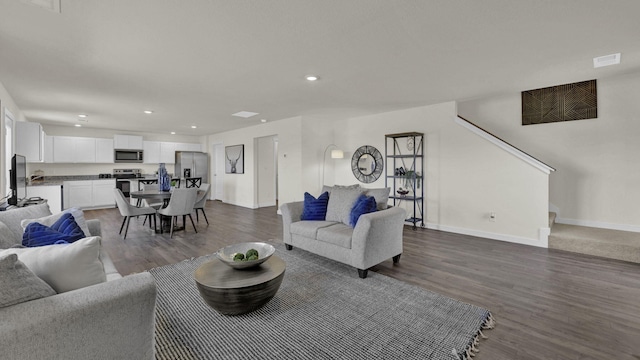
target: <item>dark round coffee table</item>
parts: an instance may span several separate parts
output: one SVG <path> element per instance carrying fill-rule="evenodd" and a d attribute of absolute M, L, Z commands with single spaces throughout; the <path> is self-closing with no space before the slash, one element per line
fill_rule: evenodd
<path fill-rule="evenodd" d="M 217 259 L 204 263 L 195 271 L 194 276 L 199 292 L 206 303 L 220 313 L 227 315 L 238 315 L 253 311 L 263 306 L 271 300 L 279 288 L 284 276 L 286 266 L 283 260 L 274 255 L 258 266 L 250 269 L 234 269 Z"/>

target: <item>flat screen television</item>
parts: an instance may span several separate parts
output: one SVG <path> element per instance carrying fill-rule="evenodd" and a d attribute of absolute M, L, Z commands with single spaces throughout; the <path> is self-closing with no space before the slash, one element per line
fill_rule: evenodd
<path fill-rule="evenodd" d="M 12 158 L 12 166 L 10 172 L 10 186 L 12 194 L 8 201 L 10 205 L 17 205 L 21 199 L 27 199 L 27 187 L 26 164 L 26 158 L 21 155 L 15 154 Z"/>

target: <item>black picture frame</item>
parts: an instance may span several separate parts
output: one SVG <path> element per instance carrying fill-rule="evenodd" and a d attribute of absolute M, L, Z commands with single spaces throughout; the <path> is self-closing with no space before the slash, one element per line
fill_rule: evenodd
<path fill-rule="evenodd" d="M 242 143 L 241 145 L 225 146 L 225 174 L 244 174 L 244 146 Z"/>

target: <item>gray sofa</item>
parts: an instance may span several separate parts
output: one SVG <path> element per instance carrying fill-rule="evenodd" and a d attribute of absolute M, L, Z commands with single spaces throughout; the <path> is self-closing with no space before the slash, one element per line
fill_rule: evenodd
<path fill-rule="evenodd" d="M 396 207 L 391 207 L 374 212 L 361 215 L 354 228 L 342 222 L 333 220 L 327 221 L 300 221 L 304 206 L 303 201 L 283 204 L 281 208 L 283 223 L 283 240 L 288 251 L 296 247 L 357 268 L 360 278 L 366 278 L 369 268 L 386 260 L 392 258 L 394 263 L 398 263 L 402 250 L 404 220 L 406 214 L 404 210 Z M 330 198 L 330 202 L 336 200 Z M 387 201 L 383 201 L 384 207 Z"/>
<path fill-rule="evenodd" d="M 154 359 L 154 336 L 156 287 L 152 276 L 148 272 L 122 277 L 118 272 L 106 252 L 100 251 L 100 259 L 104 265 L 107 281 L 102 283 L 42 298 L 0 308 L 0 359 Z M 0 212 L 0 219 L 12 232 L 15 237 L 12 242 L 20 244 L 22 233 L 21 220 L 40 218 L 51 214 L 47 205 L 43 204 L 8 211 Z M 88 220 L 86 223 L 92 236 L 101 236 L 100 220 Z M 7 244 L 11 239 L 4 237 L 0 243 Z"/>

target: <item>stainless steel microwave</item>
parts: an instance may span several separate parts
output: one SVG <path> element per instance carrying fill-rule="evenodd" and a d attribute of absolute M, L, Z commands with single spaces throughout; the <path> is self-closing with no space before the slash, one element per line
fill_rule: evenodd
<path fill-rule="evenodd" d="M 114 152 L 114 162 L 119 163 L 143 163 L 143 150 L 137 150 L 115 149 Z"/>

